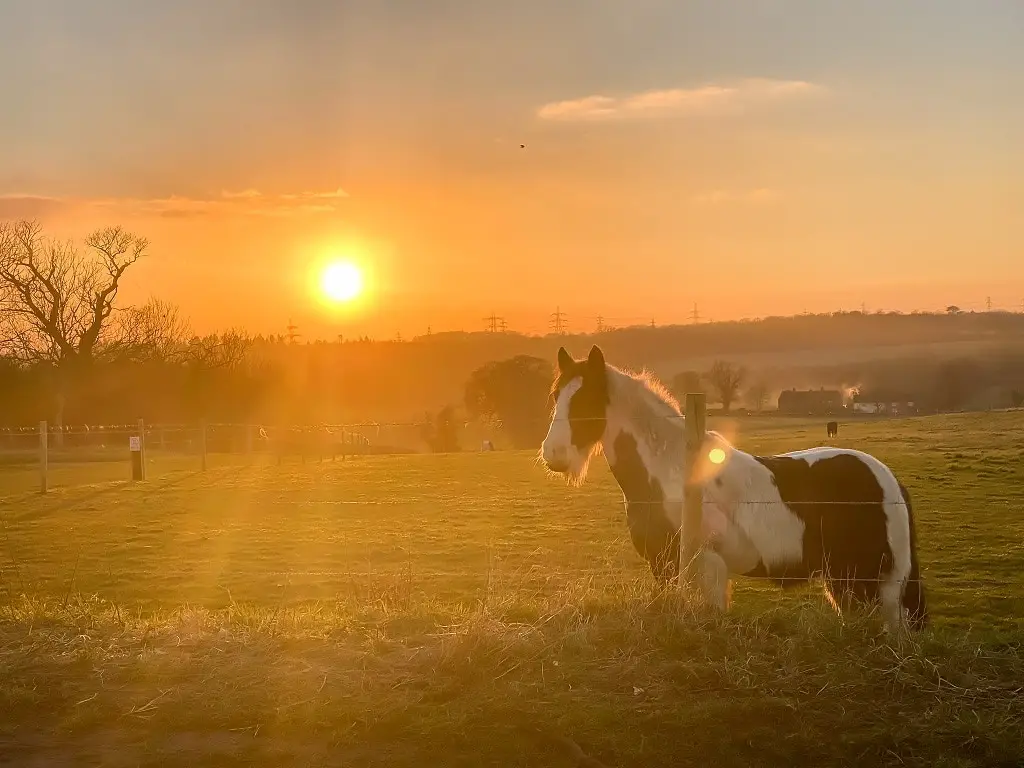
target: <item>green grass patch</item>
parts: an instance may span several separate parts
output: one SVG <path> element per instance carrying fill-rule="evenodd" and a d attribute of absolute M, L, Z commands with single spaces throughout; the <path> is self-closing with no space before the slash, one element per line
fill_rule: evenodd
<path fill-rule="evenodd" d="M 155 456 L 147 483 L 115 479 L 127 463 L 66 465 L 49 495 L 34 492 L 32 468 L 0 468 L 0 757 L 21 764 L 187 765 L 572 765 L 569 751 L 534 730 L 570 735 L 586 752 L 610 766 L 707 765 L 1018 765 L 1024 750 L 1024 628 L 1024 506 L 1020 412 L 842 423 L 837 443 L 870 451 L 891 465 L 911 490 L 934 628 L 902 644 L 882 636 L 876 616 L 836 618 L 813 588 L 784 594 L 760 581 L 738 580 L 732 613 L 721 619 L 693 615 L 678 595 L 657 596 L 626 535 L 621 497 L 601 459 L 581 490 L 548 479 L 527 453 L 385 457 L 278 467 L 213 457 L 206 473 L 179 458 Z M 822 443 L 824 422 L 767 419 L 714 423 L 748 451 L 776 453 Z"/>

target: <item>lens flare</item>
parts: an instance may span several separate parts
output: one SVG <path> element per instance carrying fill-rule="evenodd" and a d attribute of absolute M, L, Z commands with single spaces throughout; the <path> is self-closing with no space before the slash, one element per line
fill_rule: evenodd
<path fill-rule="evenodd" d="M 716 447 L 711 450 L 708 455 L 709 459 L 712 463 L 717 465 L 721 464 L 725 461 L 726 455 L 724 450 Z"/>

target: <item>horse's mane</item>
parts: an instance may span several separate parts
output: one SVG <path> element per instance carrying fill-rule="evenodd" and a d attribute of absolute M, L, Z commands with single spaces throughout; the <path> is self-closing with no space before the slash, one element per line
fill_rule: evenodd
<path fill-rule="evenodd" d="M 683 419 L 678 402 L 668 389 L 650 372 L 645 369 L 638 373 L 608 365 L 610 391 L 614 392 L 628 414 L 632 423 L 650 443 L 652 448 L 658 451 L 681 451 L 683 438 Z"/>

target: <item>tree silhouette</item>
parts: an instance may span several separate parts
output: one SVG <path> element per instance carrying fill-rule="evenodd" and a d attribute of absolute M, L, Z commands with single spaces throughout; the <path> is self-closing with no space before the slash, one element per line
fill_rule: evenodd
<path fill-rule="evenodd" d="M 553 368 L 547 360 L 527 355 L 521 355 L 487 364 L 472 372 L 465 386 L 465 405 L 470 418 L 488 420 L 500 426 L 515 447 L 523 449 L 537 447 L 543 439 L 547 428 L 546 419 L 548 394 L 553 377 Z"/>
<path fill-rule="evenodd" d="M 127 269 L 145 255 L 149 241 L 115 226 L 97 230 L 85 239 L 86 251 L 82 252 L 71 243 L 43 237 L 40 223 L 25 220 L 0 224 L 0 351 L 24 363 L 45 364 L 54 374 L 57 425 L 61 424 L 66 393 L 76 379 L 101 355 L 113 356 L 132 345 L 134 332 L 144 324 L 138 315 L 114 316 L 120 282 Z"/>
<path fill-rule="evenodd" d="M 717 394 L 724 411 L 728 412 L 733 404 L 737 399 L 740 388 L 746 377 L 746 372 L 744 368 L 722 360 L 716 360 L 705 376 Z"/>
<path fill-rule="evenodd" d="M 762 381 L 757 381 L 750 386 L 747 392 L 747 400 L 754 408 L 758 412 L 762 412 L 768 400 L 768 386 Z"/>
<path fill-rule="evenodd" d="M 672 377 L 670 387 L 670 391 L 682 405 L 685 399 L 686 393 L 706 393 L 706 389 L 701 374 L 697 371 L 687 370 L 679 373 Z"/>
<path fill-rule="evenodd" d="M 936 377 L 934 398 L 939 410 L 952 411 L 963 409 L 970 398 L 982 389 L 985 383 L 983 371 L 977 361 L 967 358 L 961 358 L 946 361 L 939 366 Z"/>
<path fill-rule="evenodd" d="M 443 407 L 435 417 L 428 413 L 425 420 L 420 429 L 421 436 L 427 444 L 433 453 L 448 453 L 460 451 L 458 437 L 459 425 L 456 419 L 455 409 L 450 405 Z"/>

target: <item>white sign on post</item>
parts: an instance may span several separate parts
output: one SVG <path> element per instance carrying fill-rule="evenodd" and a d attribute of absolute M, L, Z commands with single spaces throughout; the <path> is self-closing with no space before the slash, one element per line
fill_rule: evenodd
<path fill-rule="evenodd" d="M 130 436 L 130 452 L 141 452 L 141 441 L 140 437 L 136 436 Z"/>

